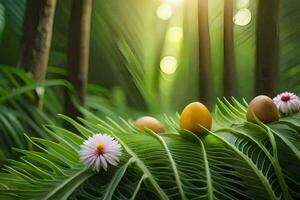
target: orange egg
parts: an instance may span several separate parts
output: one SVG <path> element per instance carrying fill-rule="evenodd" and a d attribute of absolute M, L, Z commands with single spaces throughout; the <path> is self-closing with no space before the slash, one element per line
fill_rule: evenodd
<path fill-rule="evenodd" d="M 210 130 L 212 125 L 212 118 L 210 113 L 206 106 L 199 102 L 193 102 L 189 104 L 183 109 L 183 110 L 181 114 L 180 121 L 180 128 L 185 129 L 195 133 L 200 133 L 204 131 L 206 129 Z"/>
<path fill-rule="evenodd" d="M 254 116 L 256 116 L 260 121 L 264 123 L 268 123 L 272 122 L 277 121 L 279 117 L 279 113 L 277 108 L 275 104 L 272 99 L 264 95 L 260 95 L 256 97 L 249 103 L 248 109 L 246 115 L 247 120 L 255 123 L 256 121 Z"/>
<path fill-rule="evenodd" d="M 141 130 L 149 129 L 155 132 L 156 133 L 163 133 L 165 130 L 161 122 L 154 118 L 149 116 L 143 116 L 145 117 L 138 118 L 134 123 L 135 127 Z"/>

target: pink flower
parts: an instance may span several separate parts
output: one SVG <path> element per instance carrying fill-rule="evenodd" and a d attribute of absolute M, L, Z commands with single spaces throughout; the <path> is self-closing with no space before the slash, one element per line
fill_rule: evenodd
<path fill-rule="evenodd" d="M 98 133 L 100 134 L 96 134 L 92 137 L 89 137 L 81 146 L 79 153 L 81 161 L 88 167 L 95 171 L 99 172 L 101 167 L 106 171 L 109 164 L 116 166 L 117 165 L 119 161 L 119 157 L 121 156 L 121 145 L 112 137 L 106 134 L 104 134 Z"/>
<path fill-rule="evenodd" d="M 289 92 L 285 92 L 276 96 L 273 100 L 277 107 L 280 112 L 284 114 L 291 114 L 299 111 L 300 109 L 300 98 L 294 94 Z"/>

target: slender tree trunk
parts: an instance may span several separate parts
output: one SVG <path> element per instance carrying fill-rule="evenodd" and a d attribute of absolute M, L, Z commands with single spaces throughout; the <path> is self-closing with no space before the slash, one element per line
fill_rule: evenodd
<path fill-rule="evenodd" d="M 68 62 L 67 66 L 69 73 L 68 80 L 72 83 L 77 94 L 78 99 L 80 105 L 84 105 L 88 78 L 89 51 L 90 33 L 90 27 L 92 4 L 92 0 L 73 0 L 72 5 L 70 21 L 69 38 L 69 43 Z M 75 106 L 71 101 L 71 97 L 67 94 L 66 109 L 66 114 L 72 117 L 80 115 Z"/>
<path fill-rule="evenodd" d="M 208 20 L 208 0 L 199 0 L 198 3 L 198 33 L 199 55 L 199 87 L 200 101 L 201 101 L 208 106 L 212 105 L 211 104 L 212 92 L 212 83 L 211 64 L 210 43 L 209 27 Z"/>
<path fill-rule="evenodd" d="M 258 6 L 257 30 L 256 55 L 256 72 L 255 91 L 256 95 L 263 94 L 273 97 L 276 94 L 277 84 L 276 84 L 278 72 L 279 56 L 279 14 L 280 0 L 260 0 Z"/>
<path fill-rule="evenodd" d="M 228 98 L 235 95 L 235 64 L 234 51 L 233 30 L 233 21 L 232 23 L 233 15 L 233 0 L 225 0 L 224 3 L 224 59 L 223 80 L 223 92 L 224 96 Z"/>
<path fill-rule="evenodd" d="M 27 6 L 24 21 L 23 33 L 24 33 L 22 40 L 20 56 L 18 66 L 31 73 L 32 73 L 34 80 L 39 81 L 45 80 L 47 69 L 50 49 L 51 45 L 52 31 L 56 4 L 56 0 L 27 0 Z"/>

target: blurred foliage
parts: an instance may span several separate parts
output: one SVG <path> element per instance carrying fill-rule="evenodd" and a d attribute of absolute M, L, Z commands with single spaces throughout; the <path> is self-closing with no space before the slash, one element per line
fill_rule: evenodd
<path fill-rule="evenodd" d="M 1 37 L 5 24 L 5 9 L 3 5 L 1 3 L 0 6 L 0 37 Z"/>
<path fill-rule="evenodd" d="M 181 5 L 172 5 L 173 14 L 170 20 L 163 21 L 156 16 L 156 10 L 160 4 L 168 2 L 167 0 L 160 0 L 145 1 L 131 0 L 125 1 L 116 0 L 112 1 L 93 1 L 93 8 L 91 30 L 90 63 L 90 70 L 89 75 L 90 83 L 98 84 L 109 90 L 116 88 L 120 88 L 125 96 L 126 104 L 137 109 L 147 110 L 151 113 L 164 112 L 173 112 L 180 109 L 187 103 L 198 98 L 198 89 L 197 73 L 198 69 L 197 52 L 197 1 L 182 1 Z M 300 4 L 298 0 L 281 1 L 280 32 L 280 71 L 278 79 L 279 91 L 288 90 L 299 93 L 300 80 L 297 71 L 300 61 L 300 51 L 298 47 L 300 35 L 299 12 Z M 234 13 L 243 8 L 249 9 L 252 16 L 251 22 L 245 26 L 234 25 L 234 38 L 237 73 L 237 98 L 251 98 L 253 94 L 255 58 L 255 38 L 257 1 L 253 0 L 243 7 L 239 7 L 236 3 Z M 1 40 L 0 59 L 2 64 L 16 65 L 22 30 L 22 24 L 25 7 L 25 0 L 0 0 L 0 22 Z M 209 1 L 209 17 L 213 71 L 214 97 L 222 97 L 223 39 L 223 0 L 218 0 Z M 68 23 L 70 14 L 71 0 L 57 1 L 57 11 L 55 17 L 53 39 L 49 65 L 54 66 L 65 66 L 67 61 L 68 31 Z M 161 72 L 159 65 L 161 58 L 168 55 L 177 57 L 178 65 L 177 71 L 171 75 L 167 75 Z M 183 27 L 183 36 L 182 41 L 175 45 L 166 40 L 166 31 L 173 26 Z"/>
<path fill-rule="evenodd" d="M 17 156 L 16 152 L 11 151 L 12 146 L 24 149 L 31 149 L 32 147 L 26 139 L 26 134 L 31 134 L 28 136 L 36 136 L 50 139 L 43 126 L 47 124 L 53 124 L 62 126 L 62 122 L 57 118 L 57 114 L 64 112 L 64 92 L 73 92 L 72 86 L 62 78 L 65 78 L 66 71 L 61 68 L 55 67 L 49 67 L 48 80 L 43 82 L 35 83 L 29 74 L 21 70 L 11 66 L 0 65 L 0 153 L 0 166 L 4 162 L 7 157 L 13 157 Z M 104 117 L 108 116 L 117 120 L 120 116 L 125 117 L 136 117 L 140 113 L 127 107 L 123 91 L 117 88 L 110 92 L 108 90 L 96 85 L 89 85 L 89 95 L 87 95 L 86 109 L 88 109 L 96 115 L 100 117 Z M 41 99 L 42 106 L 37 103 Z"/>
<path fill-rule="evenodd" d="M 42 128 L 42 124 L 55 123 L 59 124 L 55 115 L 62 112 L 61 98 L 54 94 L 54 90 L 59 89 L 47 90 L 44 96 L 44 103 L 43 110 L 34 105 L 37 101 L 38 97 L 38 90 L 43 91 L 45 87 L 68 86 L 66 82 L 62 80 L 52 80 L 42 83 L 36 83 L 31 79 L 30 75 L 14 67 L 4 66 L 0 66 L 0 91 L 1 95 L 0 100 L 0 138 L 1 144 L 0 165 L 8 155 L 8 157 L 16 156 L 16 153 L 11 151 L 11 147 L 17 147 L 25 149 L 32 147 L 26 141 L 24 133 L 25 134 L 29 132 L 33 136 L 37 136 L 47 138 L 49 137 Z"/>

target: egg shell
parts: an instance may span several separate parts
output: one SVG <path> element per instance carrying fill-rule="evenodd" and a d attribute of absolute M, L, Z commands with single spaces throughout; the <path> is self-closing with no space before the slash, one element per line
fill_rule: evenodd
<path fill-rule="evenodd" d="M 206 106 L 199 102 L 193 102 L 189 104 L 183 109 L 183 110 L 181 114 L 180 121 L 180 128 L 185 129 L 195 133 L 200 133 L 205 131 L 205 129 L 206 129 L 210 130 L 212 125 L 212 118 L 210 113 Z"/>
<path fill-rule="evenodd" d="M 264 123 L 268 123 L 276 121 L 279 119 L 279 114 L 278 109 L 272 99 L 267 96 L 263 95 L 260 95 L 256 97 L 249 103 L 248 109 L 246 115 L 247 120 L 254 123 L 256 122 L 255 117 L 256 116 L 260 121 Z"/>
<path fill-rule="evenodd" d="M 161 133 L 165 132 L 165 130 L 161 122 L 156 119 L 156 118 L 148 116 L 143 116 L 145 117 L 138 118 L 134 123 L 135 127 L 141 130 L 149 129 L 155 132 L 156 133 Z"/>

